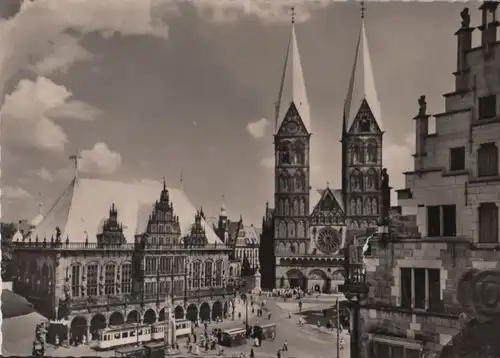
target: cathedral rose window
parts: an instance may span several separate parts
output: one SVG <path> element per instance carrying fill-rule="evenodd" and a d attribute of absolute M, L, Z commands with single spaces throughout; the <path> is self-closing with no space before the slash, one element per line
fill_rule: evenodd
<path fill-rule="evenodd" d="M 333 228 L 324 228 L 319 231 L 316 241 L 316 244 L 319 250 L 326 254 L 330 254 L 334 253 L 338 251 L 340 247 L 340 235 L 338 231 Z"/>

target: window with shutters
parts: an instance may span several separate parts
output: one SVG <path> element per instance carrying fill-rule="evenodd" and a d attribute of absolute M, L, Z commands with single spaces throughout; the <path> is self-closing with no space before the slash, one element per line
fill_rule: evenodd
<path fill-rule="evenodd" d="M 456 147 L 454 148 L 450 148 L 450 171 L 455 171 L 464 170 L 465 168 L 465 147 Z"/>
<path fill-rule="evenodd" d="M 498 148 L 495 143 L 482 143 L 477 152 L 478 177 L 497 176 L 498 174 Z"/>
<path fill-rule="evenodd" d="M 418 309 L 436 312 L 442 312 L 443 307 L 441 297 L 441 276 L 440 269 L 420 268 L 401 268 L 401 307 L 407 309 Z"/>
<path fill-rule="evenodd" d="M 496 204 L 491 202 L 492 203 L 481 203 L 478 209 L 479 241 L 478 239 L 479 243 L 498 243 L 498 208 Z"/>
<path fill-rule="evenodd" d="M 490 95 L 479 98 L 478 102 L 479 112 L 479 119 L 487 119 L 496 117 L 496 95 Z"/>

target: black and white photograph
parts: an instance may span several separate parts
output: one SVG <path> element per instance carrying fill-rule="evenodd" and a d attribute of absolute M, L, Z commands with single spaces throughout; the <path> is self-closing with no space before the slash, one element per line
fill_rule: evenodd
<path fill-rule="evenodd" d="M 500 3 L 496 1 L 175 0 L 0 0 L 1 292 L 1 353 L 2 357 L 265 358 L 500 358 L 500 182 L 499 159 L 500 133 Z"/>

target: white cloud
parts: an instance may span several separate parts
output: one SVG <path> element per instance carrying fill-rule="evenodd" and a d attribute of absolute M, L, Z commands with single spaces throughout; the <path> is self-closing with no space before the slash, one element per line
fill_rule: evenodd
<path fill-rule="evenodd" d="M 31 195 L 31 194 L 24 189 L 20 187 L 7 186 L 3 188 L 1 192 L 3 197 L 7 199 L 15 200 L 26 199 L 32 196 Z"/>
<path fill-rule="evenodd" d="M 66 72 L 70 66 L 79 61 L 85 61 L 93 58 L 93 55 L 86 50 L 79 42 L 79 38 L 66 34 L 61 34 L 49 41 L 49 45 L 46 50 L 41 52 L 36 58 L 40 59 L 33 64 L 28 65 L 29 68 L 39 75 L 49 75 L 55 72 Z"/>
<path fill-rule="evenodd" d="M 84 150 L 80 152 L 81 159 L 79 163 L 79 170 L 85 173 L 110 174 L 118 170 L 122 163 L 121 155 L 117 152 L 111 151 L 105 143 L 100 142 L 95 144 L 93 148 L 89 150 Z"/>
<path fill-rule="evenodd" d="M 41 168 L 35 172 L 36 175 L 43 180 L 48 181 L 50 182 L 54 180 L 53 175 L 45 168 Z"/>
<path fill-rule="evenodd" d="M 0 98 L 3 98 L 5 82 L 23 68 L 31 68 L 45 74 L 58 70 L 64 70 L 76 61 L 89 58 L 87 51 L 78 44 L 78 38 L 67 34 L 67 29 L 79 34 L 83 34 L 96 31 L 108 35 L 115 33 L 126 35 L 149 35 L 167 37 L 168 29 L 162 18 L 166 11 L 176 7 L 176 1 L 168 0 L 84 0 L 37 0 L 23 2 L 21 9 L 16 15 L 6 20 L 0 20 L 0 88 Z"/>
<path fill-rule="evenodd" d="M 275 164 L 275 157 L 274 155 L 263 159 L 260 163 L 260 166 L 267 168 L 274 168 Z"/>
<path fill-rule="evenodd" d="M 254 16 L 265 23 L 286 22 L 290 22 L 291 14 L 291 6 L 295 7 L 295 18 L 296 22 L 303 22 L 309 20 L 311 16 L 311 12 L 327 5 L 330 2 L 326 0 L 318 0 L 307 2 L 300 0 L 289 0 L 283 1 L 277 0 L 273 1 L 257 0 L 197 0 L 192 2 L 199 10 L 210 15 L 212 20 L 218 22 L 236 21 L 245 16 Z"/>
<path fill-rule="evenodd" d="M 61 126 L 54 122 L 53 119 L 63 119 L 92 120 L 100 114 L 99 110 L 81 101 L 71 100 L 72 93 L 66 87 L 56 84 L 46 77 L 38 77 L 36 81 L 21 80 L 14 91 L 5 97 L 5 101 L 0 111 L 0 115 L 4 133 L 9 133 L 3 138 L 50 150 L 63 150 L 68 139 Z"/>
<path fill-rule="evenodd" d="M 262 118 L 253 122 L 249 122 L 246 127 L 247 131 L 255 138 L 263 138 L 266 133 L 266 129 L 270 126 L 271 122 L 267 119 L 266 118 Z"/>

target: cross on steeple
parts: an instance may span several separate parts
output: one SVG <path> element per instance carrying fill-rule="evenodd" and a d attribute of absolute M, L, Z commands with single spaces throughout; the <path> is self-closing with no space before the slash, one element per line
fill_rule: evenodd
<path fill-rule="evenodd" d="M 361 1 L 361 18 L 364 19 L 364 17 L 365 9 L 366 9 L 364 5 L 364 1 Z"/>
<path fill-rule="evenodd" d="M 79 154 L 75 154 L 75 155 L 68 156 L 70 157 L 68 158 L 74 162 L 74 167 L 75 173 L 74 175 L 76 179 L 78 172 L 78 160 L 82 158 Z"/>
<path fill-rule="evenodd" d="M 181 168 L 180 177 L 180 188 L 182 192 L 183 190 L 183 180 L 184 182 L 183 173 L 183 168 Z"/>
<path fill-rule="evenodd" d="M 291 23 L 294 24 L 295 22 L 295 7 L 291 7 Z"/>

